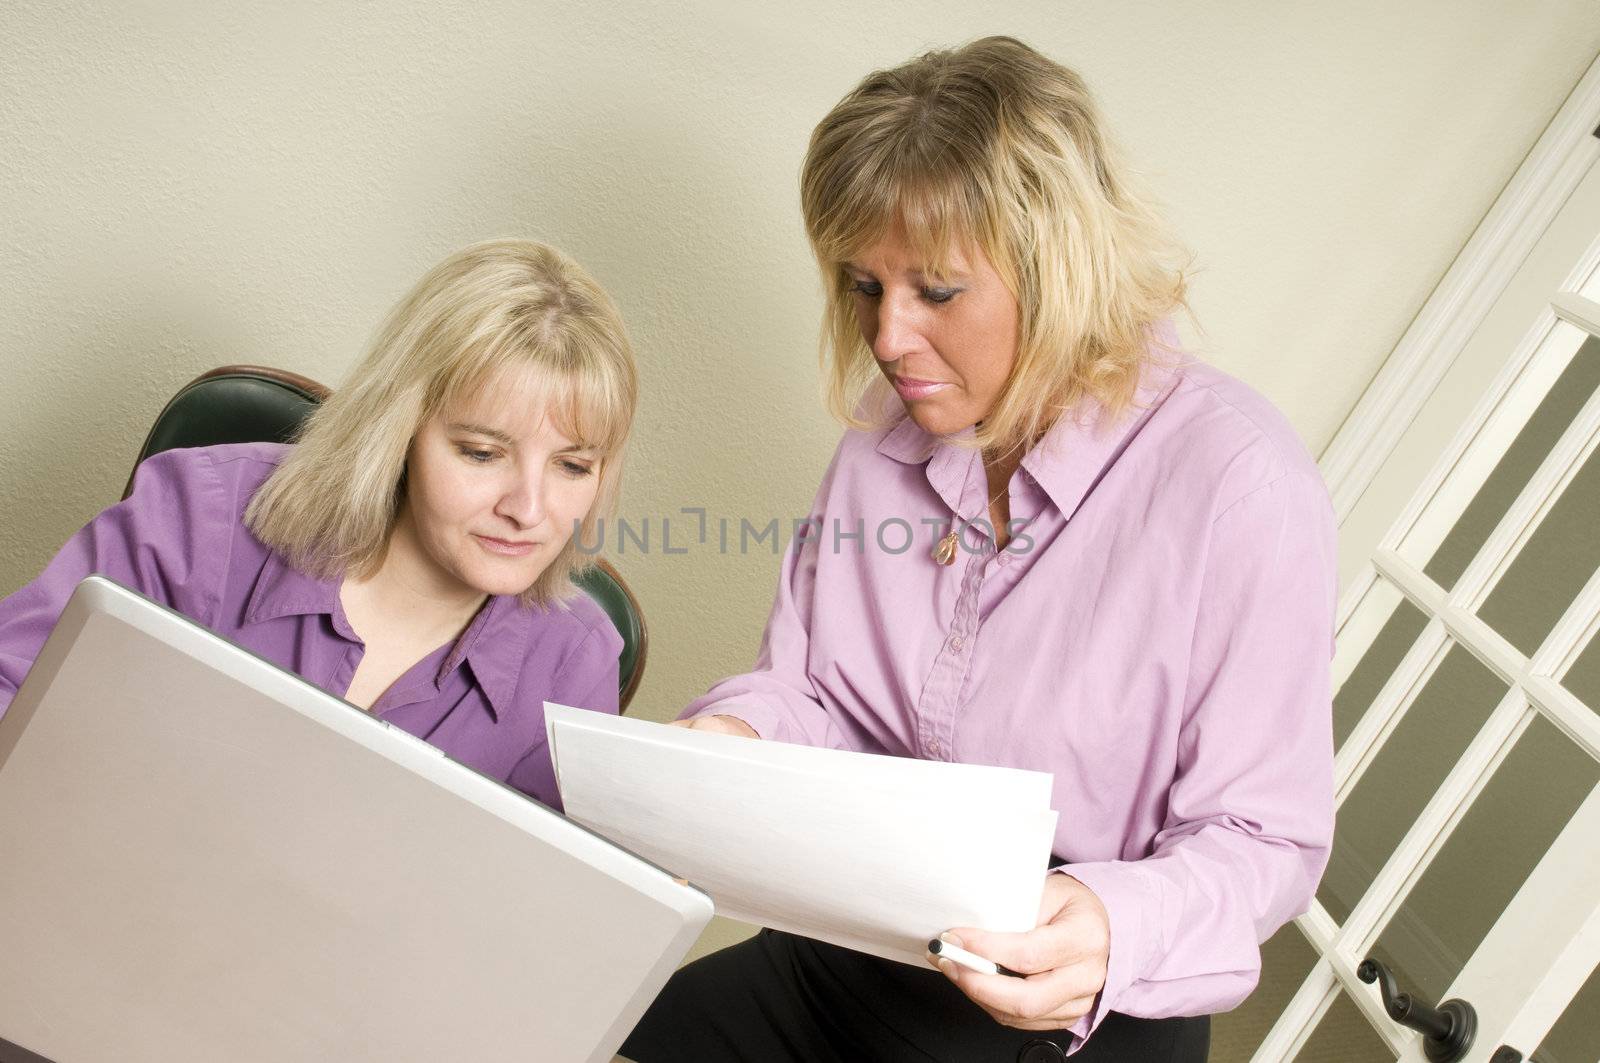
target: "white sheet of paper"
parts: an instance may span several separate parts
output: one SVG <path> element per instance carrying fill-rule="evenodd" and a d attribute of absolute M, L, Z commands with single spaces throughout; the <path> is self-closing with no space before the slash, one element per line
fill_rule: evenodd
<path fill-rule="evenodd" d="M 1049 803 L 1053 778 L 1048 773 L 854 753 L 705 733 L 545 703 L 549 746 L 567 815 L 708 891 L 723 916 L 801 934 L 891 959 L 923 965 L 927 941 L 953 926 L 972 926 L 1001 931 L 1025 931 L 1035 926 L 1057 818 Z"/>

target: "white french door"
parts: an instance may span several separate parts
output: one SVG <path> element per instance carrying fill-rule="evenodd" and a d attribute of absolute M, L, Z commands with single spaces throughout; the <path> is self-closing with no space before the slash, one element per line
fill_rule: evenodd
<path fill-rule="evenodd" d="M 1600 140 L 1582 150 L 1589 167 L 1341 523 L 1344 580 L 1334 673 L 1338 821 L 1334 852 L 1312 910 L 1265 944 L 1261 988 L 1238 1012 L 1216 1018 L 1212 1059 L 1218 1063 L 1424 1061 L 1426 1039 L 1387 1016 L 1379 990 L 1357 976 L 1364 959 L 1376 960 L 1423 1006 L 1458 997 L 1475 1009 L 1477 1033 L 1464 1059 L 1478 1063 L 1600 1063 L 1600 447 Z"/>

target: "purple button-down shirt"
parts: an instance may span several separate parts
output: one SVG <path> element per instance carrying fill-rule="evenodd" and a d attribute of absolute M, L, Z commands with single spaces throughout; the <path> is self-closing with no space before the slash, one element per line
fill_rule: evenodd
<path fill-rule="evenodd" d="M 1054 773 L 1055 851 L 1104 904 L 1111 920 L 1108 979 L 1094 1010 L 1074 1028 L 1080 1043 L 1109 1009 L 1146 1017 L 1209 1013 L 1233 1007 L 1249 993 L 1259 973 L 1258 943 L 1308 905 L 1327 858 L 1333 825 L 1330 669 L 1336 581 L 1334 519 L 1318 470 L 1286 420 L 1258 394 L 1212 367 L 1190 363 L 1147 370 L 1134 410 L 1106 429 L 1064 417 L 1025 458 L 1010 484 L 1010 513 L 1028 526 L 1000 553 L 979 529 L 970 529 L 949 568 L 930 560 L 937 522 L 987 520 L 986 478 L 978 451 L 932 437 L 908 419 L 876 433 L 847 432 L 820 487 L 803 547 L 789 550 L 755 670 L 720 682 L 683 713 L 738 715 L 765 738 L 902 756 L 1012 766 Z"/>
<path fill-rule="evenodd" d="M 0 602 L 0 713 L 4 713 L 77 583 L 91 573 L 108 576 L 185 615 L 337 696 L 345 694 L 366 647 L 348 623 L 339 599 L 340 580 L 319 580 L 296 569 L 254 537 L 243 523 L 243 509 L 288 449 L 278 444 L 243 444 L 164 452 L 140 465 L 131 497 L 102 512 L 67 542 L 39 577 Z M 440 748 L 456 760 L 559 809 L 560 804 L 546 745 L 543 700 L 617 713 L 621 638 L 602 610 L 584 595 L 549 611 L 523 607 L 514 597 L 491 596 L 459 638 L 422 658 L 390 686 L 370 709 L 375 715 Z"/>

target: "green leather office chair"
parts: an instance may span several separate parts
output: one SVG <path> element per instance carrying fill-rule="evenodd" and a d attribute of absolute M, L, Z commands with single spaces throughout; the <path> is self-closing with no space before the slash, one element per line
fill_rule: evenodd
<path fill-rule="evenodd" d="M 326 387 L 296 374 L 267 367 L 236 365 L 210 370 L 181 388 L 158 415 L 137 457 L 134 468 L 148 456 L 170 449 L 243 442 L 273 441 L 290 442 L 304 418 L 330 394 Z M 602 607 L 621 635 L 624 644 L 619 663 L 620 705 L 625 711 L 643 675 L 649 636 L 636 598 L 612 565 L 602 559 L 576 579 L 581 588 Z M 132 490 L 132 474 L 122 497 Z"/>

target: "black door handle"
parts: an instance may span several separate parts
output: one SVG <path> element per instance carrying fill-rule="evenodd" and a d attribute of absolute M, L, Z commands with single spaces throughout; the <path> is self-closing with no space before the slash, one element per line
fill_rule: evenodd
<path fill-rule="evenodd" d="M 1424 1054 L 1433 1063 L 1455 1063 L 1468 1053 L 1475 1037 L 1477 1022 L 1476 1010 L 1466 1001 L 1455 999 L 1445 1001 L 1436 1009 L 1414 999 L 1410 994 L 1399 992 L 1393 975 L 1383 963 L 1369 957 L 1358 966 L 1357 975 L 1364 983 L 1378 982 L 1386 1013 L 1396 1021 L 1424 1035 Z"/>

